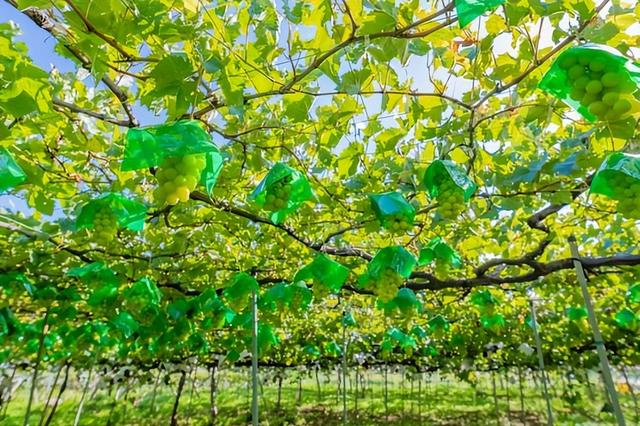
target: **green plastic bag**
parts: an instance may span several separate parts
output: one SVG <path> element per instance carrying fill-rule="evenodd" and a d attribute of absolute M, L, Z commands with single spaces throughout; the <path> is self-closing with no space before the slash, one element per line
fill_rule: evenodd
<path fill-rule="evenodd" d="M 583 307 L 568 307 L 565 312 L 570 321 L 579 321 L 588 316 L 587 312 L 585 308 Z"/>
<path fill-rule="evenodd" d="M 308 344 L 303 347 L 303 353 L 304 353 L 312 357 L 312 358 L 316 358 L 320 356 L 321 355 L 320 351 L 317 346 L 316 346 L 312 344 Z"/>
<path fill-rule="evenodd" d="M 639 282 L 630 286 L 626 294 L 627 300 L 631 303 L 636 303 L 640 302 L 640 282 Z"/>
<path fill-rule="evenodd" d="M 351 312 L 347 312 L 343 315 L 341 323 L 343 327 L 352 327 L 356 325 L 356 322 L 354 317 Z"/>
<path fill-rule="evenodd" d="M 90 201 L 82 207 L 76 221 L 76 230 L 80 230 L 86 228 L 93 229 L 95 224 L 96 213 L 106 209 L 114 214 L 117 219 L 117 224 L 119 228 L 126 228 L 137 232 L 143 229 L 148 207 L 141 203 L 130 199 L 121 194 L 115 193 L 105 193 L 98 198 Z"/>
<path fill-rule="evenodd" d="M 396 343 L 400 348 L 406 352 L 411 353 L 417 346 L 415 339 L 411 336 L 394 327 L 393 327 L 387 331 L 386 336 Z"/>
<path fill-rule="evenodd" d="M 303 174 L 283 163 L 276 163 L 248 198 L 264 209 L 272 212 L 270 218 L 275 224 L 281 224 L 287 216 L 295 211 L 305 202 L 314 198 L 314 195 L 309 183 Z"/>
<path fill-rule="evenodd" d="M 311 281 L 312 289 L 315 297 L 321 298 L 326 296 L 330 293 L 338 293 L 346 281 L 350 272 L 348 268 L 330 258 L 324 254 L 318 254 L 310 264 L 305 266 L 298 271 L 294 278 L 294 282 L 303 281 L 307 282 Z"/>
<path fill-rule="evenodd" d="M 385 314 L 390 315 L 397 309 L 404 317 L 409 318 L 417 314 L 422 312 L 422 303 L 417 298 L 413 290 L 404 287 L 399 289 L 394 299 L 386 303 L 379 301 L 378 306 L 385 311 Z"/>
<path fill-rule="evenodd" d="M 342 355 L 342 348 L 334 341 L 332 341 L 325 345 L 325 352 L 330 356 L 337 357 Z"/>
<path fill-rule="evenodd" d="M 398 287 L 403 283 L 404 279 L 409 278 L 417 263 L 416 258 L 402 246 L 390 246 L 380 250 L 368 264 L 366 273 L 359 277 L 358 282 L 362 287 L 372 290 L 382 301 L 388 302 L 394 299 L 398 291 Z"/>
<path fill-rule="evenodd" d="M 456 251 L 447 244 L 444 241 L 441 237 L 434 237 L 425 247 L 420 250 L 419 256 L 418 265 L 424 266 L 429 264 L 435 260 L 444 264 L 449 265 L 455 268 L 459 268 L 462 267 L 462 258 Z"/>
<path fill-rule="evenodd" d="M 18 323 L 15 318 L 9 307 L 2 307 L 0 310 L 0 337 L 12 334 L 16 330 Z"/>
<path fill-rule="evenodd" d="M 283 310 L 288 307 L 289 303 L 288 296 L 286 289 L 287 288 L 287 284 L 283 282 L 273 285 L 272 287 L 265 291 L 259 301 L 259 305 L 260 309 L 268 310 L 270 311 Z"/>
<path fill-rule="evenodd" d="M 415 208 L 405 199 L 403 195 L 397 192 L 386 192 L 388 193 L 376 194 L 369 196 L 373 210 L 378 220 L 384 228 L 396 233 L 402 233 L 411 230 L 413 226 L 416 213 Z"/>
<path fill-rule="evenodd" d="M 428 325 L 430 332 L 438 336 L 441 336 L 450 329 L 450 323 L 447 319 L 440 315 L 436 315 L 428 321 Z"/>
<path fill-rule="evenodd" d="M 591 182 L 590 193 L 601 194 L 618 201 L 617 210 L 625 216 L 634 219 L 640 219 L 640 155 L 633 155 L 620 152 L 616 152 L 609 155 L 602 164 Z"/>
<path fill-rule="evenodd" d="M 500 302 L 493 295 L 490 291 L 486 290 L 482 290 L 474 293 L 471 297 L 471 303 L 478 307 L 482 312 L 487 312 L 491 313 L 495 307 Z"/>
<path fill-rule="evenodd" d="M 275 333 L 270 325 L 266 324 L 259 324 L 257 337 L 258 343 L 259 355 L 265 352 L 273 346 L 277 345 L 280 343 L 279 339 Z"/>
<path fill-rule="evenodd" d="M 162 297 L 162 292 L 152 280 L 147 277 L 143 277 L 135 282 L 127 289 L 124 292 L 125 297 L 129 300 L 134 300 L 140 303 L 141 306 L 157 306 L 160 304 Z"/>
<path fill-rule="evenodd" d="M 631 330 L 638 328 L 638 318 L 636 314 L 631 310 L 627 308 L 624 308 L 616 314 L 614 319 L 617 325 L 623 328 Z"/>
<path fill-rule="evenodd" d="M 133 317 L 132 315 L 127 312 L 122 311 L 111 321 L 113 326 L 123 334 L 125 338 L 129 338 L 139 329 L 139 325 Z"/>
<path fill-rule="evenodd" d="M 501 330 L 505 327 L 506 323 L 503 315 L 495 313 L 497 314 L 490 314 L 482 315 L 480 318 L 481 323 L 484 328 L 494 332 L 497 332 Z"/>
<path fill-rule="evenodd" d="M 488 11 L 496 8 L 505 2 L 505 0 L 455 0 L 455 6 L 459 22 L 460 28 L 464 28 L 475 19 Z"/>
<path fill-rule="evenodd" d="M 449 160 L 436 160 L 429 165 L 425 172 L 423 183 L 431 199 L 437 200 L 439 205 L 437 210 L 445 219 L 455 219 L 464 211 L 466 202 L 468 202 L 475 192 L 477 188 L 476 184 L 468 177 L 464 169 Z"/>
<path fill-rule="evenodd" d="M 299 310 L 303 310 L 307 309 L 311 302 L 313 295 L 303 282 L 298 282 L 294 284 L 280 283 L 276 284 L 264 293 L 260 301 L 260 307 L 271 311 L 288 309 Z"/>
<path fill-rule="evenodd" d="M 243 272 L 234 275 L 228 287 L 222 292 L 230 308 L 237 313 L 245 309 L 249 304 L 252 292 L 257 292 L 259 289 L 259 285 L 253 276 Z"/>
<path fill-rule="evenodd" d="M 210 152 L 218 152 L 210 136 L 204 129 L 201 123 L 195 120 L 182 120 L 176 122 L 142 128 L 130 128 L 125 137 L 126 143 L 123 162 L 120 168 L 124 171 L 128 171 L 140 169 L 146 169 L 159 166 L 166 157 L 182 157 L 188 155 Z"/>
<path fill-rule="evenodd" d="M 91 294 L 87 300 L 87 304 L 92 307 L 107 307 L 112 308 L 117 299 L 118 295 L 118 285 L 106 283 L 101 286 L 95 289 Z"/>
<path fill-rule="evenodd" d="M 8 295 L 14 294 L 14 291 L 19 291 L 23 290 L 27 292 L 30 296 L 33 296 L 36 290 L 34 284 L 21 272 L 14 271 L 12 272 L 8 272 L 0 275 L 0 288 Z"/>
<path fill-rule="evenodd" d="M 9 152 L 9 151 L 4 148 L 0 148 L 0 192 L 1 192 L 14 187 L 22 183 L 28 178 L 20 166 L 16 162 Z"/>
<path fill-rule="evenodd" d="M 196 120 L 182 120 L 172 123 L 142 128 L 133 128 L 129 129 L 125 138 L 126 142 L 124 157 L 121 167 L 122 171 L 127 171 L 161 166 L 167 158 L 179 158 L 197 154 L 205 154 L 206 164 L 199 177 L 198 182 L 203 185 L 208 193 L 212 191 L 216 183 L 224 162 L 223 158 L 210 136 L 203 128 L 201 123 Z"/>
<path fill-rule="evenodd" d="M 68 270 L 66 276 L 77 278 L 87 284 L 97 284 L 101 283 L 112 284 L 119 284 L 120 280 L 114 271 L 103 263 L 101 262 L 95 262 L 79 267 L 75 267 Z"/>
<path fill-rule="evenodd" d="M 634 95 L 638 94 L 638 86 L 640 82 L 640 67 L 616 50 L 608 46 L 589 43 L 570 48 L 559 55 L 540 82 L 539 88 L 561 100 L 577 111 L 588 120 L 593 122 L 597 120 L 608 121 L 616 121 L 621 120 L 640 110 L 640 103 Z"/>
<path fill-rule="evenodd" d="M 423 339 L 427 337 L 428 335 L 425 329 L 422 327 L 418 325 L 416 325 L 412 328 L 411 333 L 412 334 L 421 339 Z"/>

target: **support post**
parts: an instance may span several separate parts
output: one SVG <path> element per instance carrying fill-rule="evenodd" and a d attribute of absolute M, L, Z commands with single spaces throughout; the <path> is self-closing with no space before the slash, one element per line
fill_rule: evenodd
<path fill-rule="evenodd" d="M 535 305 L 532 297 L 530 296 L 529 298 L 533 331 L 534 331 L 539 368 L 541 372 L 541 378 L 543 386 L 543 390 L 546 403 L 548 421 L 547 424 L 551 426 L 554 422 L 552 409 L 548 389 L 543 356 L 541 345 L 541 339 L 538 330 L 536 312 Z"/>
<path fill-rule="evenodd" d="M 588 315 L 588 319 L 594 336 L 594 341 L 599 358 L 603 377 L 612 405 L 618 426 L 624 426 L 626 422 L 619 403 L 617 392 L 615 388 L 607 355 L 606 350 L 597 321 L 591 298 L 587 286 L 587 281 L 581 261 L 575 237 L 570 235 L 569 242 L 573 262 L 578 280 L 580 284 Z"/>
<path fill-rule="evenodd" d="M 258 392 L 258 320 L 257 297 L 257 291 L 253 290 L 251 301 L 252 309 L 252 405 L 251 409 L 252 419 L 252 426 L 259 426 Z"/>
<path fill-rule="evenodd" d="M 347 356 L 348 344 L 346 334 L 346 310 L 343 311 L 342 328 L 343 349 L 342 352 L 342 389 L 343 421 L 343 425 L 347 426 L 347 389 L 346 385 L 347 367 Z"/>

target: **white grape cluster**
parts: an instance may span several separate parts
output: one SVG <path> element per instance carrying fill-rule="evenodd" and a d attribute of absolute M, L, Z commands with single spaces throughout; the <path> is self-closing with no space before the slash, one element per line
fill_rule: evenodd
<path fill-rule="evenodd" d="M 562 59 L 559 66 L 566 71 L 571 89 L 569 96 L 574 100 L 578 102 L 592 114 L 602 121 L 614 121 L 624 118 L 634 107 L 635 100 L 631 94 L 637 89 L 626 73 L 621 69 L 621 65 L 613 61 L 606 62 L 605 60 L 597 58 L 590 58 L 588 52 L 569 56 Z"/>
<path fill-rule="evenodd" d="M 93 225 L 94 237 L 98 240 L 104 242 L 111 242 L 116 236 L 118 229 L 118 219 L 115 213 L 107 206 L 101 206 L 96 209 L 93 221 Z"/>
<path fill-rule="evenodd" d="M 174 205 L 180 202 L 187 202 L 191 192 L 194 191 L 200 179 L 202 172 L 206 166 L 206 158 L 205 154 L 193 154 L 181 157 L 168 157 L 164 159 L 163 163 L 159 166 L 155 176 L 159 184 L 158 188 L 154 192 L 154 199 L 161 205 L 169 204 Z"/>
<path fill-rule="evenodd" d="M 610 183 L 616 190 L 616 197 L 618 200 L 618 205 L 617 210 L 626 217 L 634 219 L 640 220 L 640 181 L 628 175 L 622 173 L 618 173 L 611 178 Z"/>
<path fill-rule="evenodd" d="M 405 233 L 413 228 L 413 224 L 409 221 L 408 217 L 401 214 L 393 214 L 385 217 L 386 226 L 385 227 L 393 233 L 400 234 Z"/>
<path fill-rule="evenodd" d="M 275 182 L 267 188 L 264 207 L 267 211 L 278 211 L 287 207 L 292 190 L 292 183 L 291 185 L 292 177 L 290 176 L 286 176 Z"/>
<path fill-rule="evenodd" d="M 385 303 L 392 301 L 396 297 L 399 288 L 402 284 L 404 280 L 396 271 L 390 268 L 388 268 L 381 272 L 377 279 L 371 279 L 367 286 L 371 290 Z"/>
<path fill-rule="evenodd" d="M 438 194 L 437 198 L 438 204 L 438 212 L 444 217 L 448 219 L 455 219 L 464 211 L 465 203 L 463 191 L 450 179 L 444 179 L 438 186 Z"/>

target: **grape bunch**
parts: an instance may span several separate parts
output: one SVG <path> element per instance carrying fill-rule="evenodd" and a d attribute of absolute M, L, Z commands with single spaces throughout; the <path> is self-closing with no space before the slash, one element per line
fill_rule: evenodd
<path fill-rule="evenodd" d="M 403 282 L 403 278 L 395 270 L 388 268 L 381 272 L 377 279 L 370 280 L 367 287 L 373 291 L 382 301 L 386 303 L 392 301 L 396 296 L 399 288 Z"/>
<path fill-rule="evenodd" d="M 110 207 L 106 206 L 100 206 L 95 212 L 93 224 L 94 237 L 98 240 L 106 243 L 112 241 L 116 236 L 118 229 L 118 219 L 114 212 L 113 212 Z"/>
<path fill-rule="evenodd" d="M 640 220 L 640 181 L 626 174 L 618 173 L 611 177 L 610 184 L 616 189 L 617 193 L 618 205 L 617 210 L 626 217 L 633 219 Z"/>
<path fill-rule="evenodd" d="M 393 233 L 400 234 L 405 233 L 413 228 L 413 224 L 411 222 L 408 217 L 400 214 L 393 214 L 385 217 L 385 227 Z"/>
<path fill-rule="evenodd" d="M 637 87 L 618 63 L 611 61 L 607 62 L 600 58 L 590 58 L 586 52 L 581 55 L 575 55 L 567 56 L 560 61 L 560 67 L 566 71 L 571 90 L 569 94 L 570 98 L 578 102 L 592 114 L 602 121 L 613 121 L 622 119 L 634 109 L 635 100 L 631 94 L 636 91 Z"/>
<path fill-rule="evenodd" d="M 161 205 L 169 204 L 174 205 L 180 202 L 187 202 L 191 192 L 196 188 L 206 164 L 206 158 L 205 154 L 193 154 L 180 157 L 168 157 L 164 159 L 163 163 L 159 166 L 155 176 L 159 184 L 158 188 L 154 192 L 154 199 Z"/>
<path fill-rule="evenodd" d="M 269 211 L 278 211 L 287 207 L 292 190 L 292 176 L 286 176 L 275 182 L 267 188 L 264 208 Z"/>
<path fill-rule="evenodd" d="M 438 204 L 438 211 L 444 218 L 452 220 L 455 219 L 464 211 L 465 203 L 463 191 L 450 179 L 444 179 L 438 186 L 438 194 L 437 198 Z"/>

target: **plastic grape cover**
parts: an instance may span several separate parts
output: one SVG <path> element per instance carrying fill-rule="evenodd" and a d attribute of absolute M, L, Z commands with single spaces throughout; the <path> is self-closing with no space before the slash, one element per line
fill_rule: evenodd
<path fill-rule="evenodd" d="M 143 229 L 148 207 L 141 203 L 130 199 L 119 193 L 105 193 L 98 198 L 90 201 L 82 207 L 80 212 L 76 220 L 76 230 L 80 230 L 84 228 L 92 229 L 94 225 L 94 219 L 97 211 L 103 208 L 107 207 L 114 213 L 118 220 L 119 227 L 126 228 L 138 232 Z"/>
<path fill-rule="evenodd" d="M 330 258 L 324 254 L 318 254 L 310 264 L 305 266 L 298 271 L 294 278 L 294 282 L 312 280 L 318 281 L 335 293 L 339 292 L 346 281 L 350 272 L 349 268 L 346 267 Z"/>
<path fill-rule="evenodd" d="M 248 198 L 261 207 L 265 207 L 267 195 L 276 183 L 290 177 L 291 191 L 286 206 L 271 213 L 270 219 L 277 224 L 281 224 L 287 216 L 295 211 L 305 202 L 314 198 L 314 194 L 308 181 L 303 174 L 283 163 L 276 163 Z"/>
<path fill-rule="evenodd" d="M 388 269 L 392 269 L 402 277 L 408 279 L 417 263 L 416 258 L 402 246 L 392 246 L 381 249 L 370 262 L 367 268 L 367 275 L 375 279 L 379 278 L 384 270 Z"/>
<path fill-rule="evenodd" d="M 490 307 L 498 304 L 500 302 L 495 298 L 490 291 L 486 290 L 481 290 L 483 291 L 478 291 L 471 296 L 471 303 L 481 308 Z"/>
<path fill-rule="evenodd" d="M 415 308 L 416 310 L 421 311 L 422 305 L 417 298 L 415 294 L 411 289 L 404 287 L 405 288 L 400 288 L 396 296 L 391 303 L 395 305 L 400 311 L 405 312 L 411 311 Z"/>
<path fill-rule="evenodd" d="M 425 247 L 420 250 L 418 265 L 423 266 L 429 264 L 434 260 L 438 260 L 450 265 L 455 268 L 460 268 L 462 265 L 462 258 L 456 251 L 447 244 L 446 244 L 442 238 L 438 236 L 433 238 Z"/>
<path fill-rule="evenodd" d="M 637 328 L 638 324 L 638 316 L 633 311 L 628 308 L 624 308 L 616 314 L 614 320 L 620 327 L 628 329 L 633 329 Z"/>
<path fill-rule="evenodd" d="M 0 148 L 0 191 L 4 191 L 20 184 L 26 180 L 27 176 L 8 151 L 4 148 Z"/>
<path fill-rule="evenodd" d="M 203 128 L 201 122 L 194 120 L 181 120 L 173 123 L 141 128 L 130 128 L 125 137 L 126 143 L 123 162 L 120 168 L 124 171 L 156 167 L 162 164 L 163 160 L 168 157 L 181 157 L 194 154 L 206 154 L 206 165 L 200 178 L 200 182 L 210 194 L 216 183 L 224 162 L 223 158 L 210 136 Z"/>
<path fill-rule="evenodd" d="M 389 221 L 392 217 L 399 216 L 405 219 L 408 223 L 413 224 L 416 212 L 414 207 L 405 199 L 403 195 L 397 192 L 389 192 L 385 193 L 369 195 L 375 215 L 385 228 L 389 225 Z"/>
<path fill-rule="evenodd" d="M 569 75 L 571 68 L 567 68 L 568 64 L 575 63 L 576 58 L 583 58 L 593 61 L 599 61 L 609 67 L 616 67 L 616 73 L 621 71 L 622 75 L 618 75 L 618 80 L 622 77 L 626 83 L 631 85 L 629 93 L 637 92 L 637 87 L 640 82 L 640 67 L 628 58 L 612 47 L 592 43 L 588 43 L 583 45 L 572 47 L 560 54 L 538 84 L 539 88 L 561 100 L 577 111 L 589 121 L 594 122 L 598 118 L 583 103 L 571 97 L 572 86 L 577 79 Z"/>
<path fill-rule="evenodd" d="M 623 175 L 629 176 L 640 184 L 640 155 L 636 155 L 619 152 L 615 152 L 607 156 L 599 168 L 590 185 L 590 193 L 595 193 L 604 195 L 614 199 L 622 199 L 626 197 L 620 193 L 623 188 L 617 188 L 614 183 L 616 176 Z"/>
<path fill-rule="evenodd" d="M 250 294 L 251 292 L 259 290 L 259 286 L 255 278 L 248 274 L 243 272 L 235 274 L 231 281 L 230 285 L 224 290 L 224 297 L 231 300 L 244 297 Z"/>
<path fill-rule="evenodd" d="M 461 28 L 463 28 L 487 11 L 494 9 L 505 2 L 505 0 L 455 0 L 455 6 L 457 13 L 459 23 Z"/>
<path fill-rule="evenodd" d="M 463 193 L 465 202 L 469 200 L 473 195 L 477 188 L 476 184 L 468 177 L 465 171 L 461 167 L 449 160 L 434 160 L 429 166 L 425 172 L 423 183 L 426 188 L 429 195 L 432 199 L 437 198 L 440 193 L 440 187 L 444 181 L 452 181 Z"/>
<path fill-rule="evenodd" d="M 101 262 L 95 262 L 79 267 L 70 268 L 67 272 L 66 275 L 70 277 L 75 277 L 88 284 L 97 283 L 117 284 L 121 281 L 114 271 L 103 263 Z"/>

